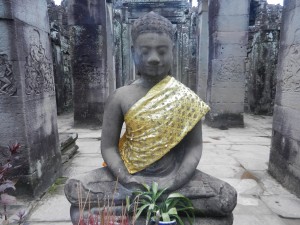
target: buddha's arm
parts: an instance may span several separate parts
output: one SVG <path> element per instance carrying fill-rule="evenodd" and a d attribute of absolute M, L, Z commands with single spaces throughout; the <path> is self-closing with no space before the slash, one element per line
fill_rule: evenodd
<path fill-rule="evenodd" d="M 108 167 L 115 177 L 118 177 L 119 181 L 123 184 L 127 184 L 129 186 L 135 186 L 138 182 L 134 178 L 127 170 L 119 153 L 118 146 L 120 135 L 121 130 L 123 122 L 124 121 L 120 103 L 120 98 L 116 92 L 107 100 L 105 108 L 103 120 L 102 132 L 101 145 L 101 150 L 102 156 Z"/>
<path fill-rule="evenodd" d="M 176 190 L 182 186 L 183 186 L 190 180 L 194 173 L 199 163 L 202 153 L 202 128 L 201 121 L 199 121 L 195 126 L 186 136 L 183 140 L 184 142 L 184 146 L 185 152 L 180 165 L 176 173 L 168 177 L 163 178 L 160 182 L 162 183 L 164 187 L 169 187 L 168 189 L 173 191 Z"/>

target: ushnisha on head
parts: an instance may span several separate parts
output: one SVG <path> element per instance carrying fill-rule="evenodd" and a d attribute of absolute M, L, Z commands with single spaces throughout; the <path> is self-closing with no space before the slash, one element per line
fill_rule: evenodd
<path fill-rule="evenodd" d="M 175 30 L 173 27 L 172 23 L 166 18 L 152 11 L 137 19 L 134 23 L 131 30 L 131 34 L 133 43 L 134 43 L 139 35 L 146 33 L 154 33 L 163 34 L 163 33 L 170 37 L 170 38 L 173 42 L 174 38 Z"/>

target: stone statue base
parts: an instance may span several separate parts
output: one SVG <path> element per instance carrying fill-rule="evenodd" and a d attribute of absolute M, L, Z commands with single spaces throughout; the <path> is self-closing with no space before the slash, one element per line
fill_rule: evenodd
<path fill-rule="evenodd" d="M 232 216 L 232 212 L 236 204 L 237 193 L 236 193 L 235 189 L 225 182 L 213 177 L 198 170 L 196 170 L 195 174 L 185 186 L 176 191 L 190 198 L 195 208 L 195 214 L 197 218 L 195 224 L 208 225 L 231 225 L 233 220 Z M 114 210 L 117 215 L 121 215 L 121 207 L 125 202 L 125 196 L 132 196 L 132 191 L 119 184 L 117 189 L 115 191 L 116 178 L 111 174 L 107 168 L 99 168 L 88 173 L 69 180 L 68 181 L 65 186 L 65 192 L 66 196 L 72 205 L 70 212 L 73 224 L 78 224 L 79 216 L 78 200 L 81 199 L 81 206 L 86 202 L 86 210 L 90 208 L 94 211 L 99 212 L 98 206 L 107 205 L 107 201 L 112 201 L 112 197 L 115 205 Z M 87 216 L 89 211 L 84 211 Z"/>
<path fill-rule="evenodd" d="M 231 213 L 230 215 L 223 217 L 197 217 L 196 216 L 194 225 L 232 225 L 233 223 L 233 216 Z M 78 207 L 72 206 L 71 205 L 70 211 L 72 224 L 74 225 L 78 225 L 79 215 L 79 211 Z M 145 225 L 145 218 L 141 217 L 135 222 L 135 225 Z M 184 223 L 187 225 L 189 225 L 189 222 L 185 219 L 183 219 Z"/>

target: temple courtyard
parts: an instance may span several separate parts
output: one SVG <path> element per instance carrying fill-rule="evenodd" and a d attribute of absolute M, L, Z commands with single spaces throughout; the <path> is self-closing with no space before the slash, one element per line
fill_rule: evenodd
<path fill-rule="evenodd" d="M 234 225 L 300 225 L 300 199 L 285 189 L 267 173 L 268 166 L 272 126 L 272 117 L 268 116 L 261 116 L 245 114 L 245 128 L 232 128 L 225 130 L 216 129 L 203 125 L 203 154 L 198 168 L 203 171 L 227 182 L 234 186 L 238 192 L 238 204 L 234 211 Z M 73 128 L 73 114 L 66 114 L 58 117 L 58 125 L 60 136 L 63 134 L 78 134 L 78 139 L 75 141 L 79 148 L 77 153 L 64 164 L 62 177 L 39 200 L 31 201 L 24 201 L 27 208 L 30 212 L 29 217 L 28 224 L 33 225 L 71 225 L 69 212 L 70 204 L 65 197 L 63 189 L 66 178 L 76 175 L 81 174 L 102 166 L 103 160 L 100 153 L 101 129 L 92 127 L 88 128 Z"/>

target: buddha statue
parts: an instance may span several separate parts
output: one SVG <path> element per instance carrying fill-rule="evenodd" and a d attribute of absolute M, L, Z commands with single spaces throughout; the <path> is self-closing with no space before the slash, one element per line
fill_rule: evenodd
<path fill-rule="evenodd" d="M 173 59 L 174 39 L 174 30 L 170 21 L 154 12 L 150 12 L 136 20 L 132 27 L 132 52 L 135 65 L 141 77 L 128 85 L 117 89 L 108 99 L 106 103 L 102 128 L 101 149 L 103 158 L 107 166 L 90 172 L 75 178 L 69 179 L 65 186 L 65 194 L 71 205 L 71 217 L 74 224 L 76 223 L 75 214 L 78 210 L 79 198 L 85 199 L 88 195 L 91 205 L 97 207 L 98 203 L 102 204 L 108 199 L 113 199 L 116 207 L 124 202 L 126 196 L 130 196 L 134 190 L 141 188 L 141 184 L 145 183 L 151 185 L 152 182 L 157 182 L 160 188 L 166 188 L 170 192 L 176 191 L 183 194 L 191 199 L 196 210 L 196 215 L 200 214 L 209 217 L 227 217 L 231 215 L 236 203 L 236 190 L 228 184 L 196 169 L 199 163 L 202 152 L 202 135 L 201 118 L 209 111 L 209 107 L 192 91 L 170 75 Z M 126 125 L 126 132 L 119 138 L 124 121 Z M 117 190 L 113 191 L 117 178 L 119 183 Z M 80 187 L 80 195 L 77 194 Z"/>

